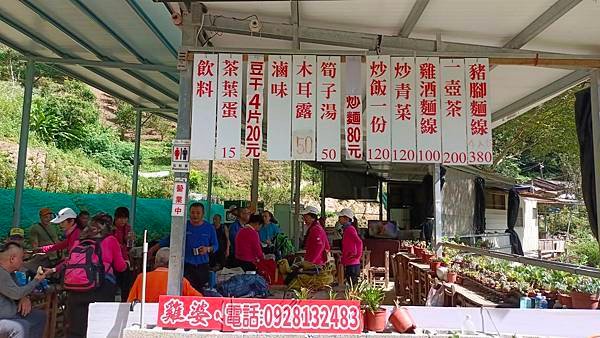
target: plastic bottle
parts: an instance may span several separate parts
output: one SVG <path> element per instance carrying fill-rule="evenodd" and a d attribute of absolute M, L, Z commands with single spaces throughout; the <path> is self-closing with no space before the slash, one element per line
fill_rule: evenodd
<path fill-rule="evenodd" d="M 548 302 L 545 296 L 542 296 L 542 299 L 540 303 L 540 308 L 543 309 L 548 309 Z"/>
<path fill-rule="evenodd" d="M 464 335 L 472 335 L 476 334 L 476 330 L 475 325 L 472 321 L 470 315 L 466 315 L 465 319 L 462 324 L 461 327 L 461 333 Z"/>
<path fill-rule="evenodd" d="M 535 298 L 535 303 L 534 308 L 539 309 L 540 309 L 541 305 L 542 297 L 541 293 L 537 293 L 536 297 Z"/>

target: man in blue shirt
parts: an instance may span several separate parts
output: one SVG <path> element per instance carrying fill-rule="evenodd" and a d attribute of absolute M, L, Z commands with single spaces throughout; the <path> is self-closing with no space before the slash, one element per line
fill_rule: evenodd
<path fill-rule="evenodd" d="M 184 258 L 184 275 L 196 290 L 201 291 L 209 279 L 209 254 L 218 250 L 218 240 L 213 226 L 209 223 L 204 221 L 204 206 L 200 203 L 193 203 L 190 207 L 190 219 L 186 225 L 186 236 Z"/>
<path fill-rule="evenodd" d="M 250 210 L 247 208 L 240 208 L 239 211 L 239 215 L 237 220 L 229 226 L 230 251 L 229 254 L 229 266 L 237 266 L 235 258 L 235 239 L 240 229 L 244 227 L 249 221 L 251 214 Z"/>

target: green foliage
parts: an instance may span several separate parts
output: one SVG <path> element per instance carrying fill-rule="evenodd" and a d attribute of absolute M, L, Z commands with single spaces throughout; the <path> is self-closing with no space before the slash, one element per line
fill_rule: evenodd
<path fill-rule="evenodd" d="M 62 149 L 73 149 L 79 147 L 85 138 L 85 128 L 91 124 L 98 123 L 99 112 L 95 103 L 95 96 L 88 87 L 79 81 L 67 80 L 63 84 L 51 83 L 41 88 L 39 96 L 34 97 L 32 105 L 30 130 L 41 140 L 49 144 L 53 144 Z"/>
<path fill-rule="evenodd" d="M 574 93 L 582 88 L 579 86 L 506 123 L 494 130 L 494 170 L 522 181 L 540 175 L 539 163 L 544 163 L 544 177 L 551 178 L 556 177 L 564 179 L 569 178 L 573 170 L 579 171 L 579 152 L 574 115 Z"/>
<path fill-rule="evenodd" d="M 14 186 L 15 182 L 15 171 L 13 166 L 10 162 L 9 158 L 6 153 L 0 151 L 0 187 L 4 188 L 8 188 Z"/>
<path fill-rule="evenodd" d="M 385 296 L 385 291 L 381 288 L 377 287 L 373 285 L 368 285 L 363 291 L 361 297 L 361 304 L 364 304 L 365 308 L 369 311 L 374 312 L 379 311 Z"/>
<path fill-rule="evenodd" d="M 12 140 L 18 140 L 19 134 L 21 116 L 23 89 L 14 83 L 0 81 L 0 106 L 0 137 Z"/>
<path fill-rule="evenodd" d="M 135 125 L 136 111 L 134 110 L 132 105 L 121 100 L 115 99 L 116 104 L 115 117 L 114 123 L 115 123 L 121 136 L 121 140 L 124 140 L 126 134 L 134 131 Z"/>
<path fill-rule="evenodd" d="M 572 240 L 567 244 L 567 256 L 562 259 L 573 263 L 580 264 L 600 268 L 600 252 L 599 244 L 593 236 L 589 228 L 582 229 L 575 233 Z"/>
<path fill-rule="evenodd" d="M 19 53 L 9 48 L 0 45 L 0 81 L 22 82 L 25 76 L 26 62 Z M 35 63 L 35 73 L 38 78 L 49 78 L 58 81 L 64 80 L 64 74 L 58 71 L 55 67 L 40 63 Z"/>
<path fill-rule="evenodd" d="M 89 125 L 84 128 L 86 136 L 82 141 L 81 147 L 84 152 L 99 163 L 106 168 L 118 170 L 123 173 L 130 173 L 134 155 L 134 144 L 127 142 L 119 141 L 117 136 L 113 129 L 99 125 Z"/>
<path fill-rule="evenodd" d="M 170 176 L 166 178 L 148 178 L 140 177 L 138 183 L 138 196 L 144 198 L 171 198 L 173 187 L 173 176 Z"/>

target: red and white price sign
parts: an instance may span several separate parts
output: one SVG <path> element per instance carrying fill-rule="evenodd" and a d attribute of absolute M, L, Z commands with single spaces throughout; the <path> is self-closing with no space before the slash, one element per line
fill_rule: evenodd
<path fill-rule="evenodd" d="M 392 69 L 391 73 L 393 90 L 392 91 L 392 116 L 391 120 L 392 146 L 392 162 L 416 162 L 416 126 L 415 122 L 417 118 L 415 100 L 416 95 L 415 88 L 415 62 L 414 58 L 391 57 Z"/>
<path fill-rule="evenodd" d="M 217 116 L 217 137 L 215 155 L 215 159 L 231 160 L 240 158 L 241 132 L 241 115 L 242 111 L 241 107 L 242 89 L 242 54 L 219 54 L 219 70 Z"/>
<path fill-rule="evenodd" d="M 269 83 L 267 113 L 268 120 L 267 141 L 267 154 L 269 160 L 291 160 L 291 125 L 292 117 L 290 113 L 292 102 L 292 78 L 291 74 L 292 70 L 292 57 L 289 55 L 269 55 L 267 71 Z"/>
<path fill-rule="evenodd" d="M 465 73 L 468 83 L 468 123 L 467 127 L 468 143 L 468 164 L 493 164 L 491 112 L 489 110 L 488 87 L 489 65 L 488 59 L 465 59 Z"/>
<path fill-rule="evenodd" d="M 465 82 L 464 59 L 441 59 L 441 101 L 442 139 L 442 163 L 452 165 L 467 165 L 467 134 L 466 130 L 467 116 L 465 110 Z"/>
<path fill-rule="evenodd" d="M 172 296 L 160 296 L 159 304 L 158 327 L 206 330 L 217 330 L 225 332 L 254 332 L 267 333 L 271 332 L 284 333 L 318 333 L 341 334 L 358 334 L 362 332 L 363 321 L 359 301 L 342 301 L 270 299 L 218 298 L 183 297 Z"/>
<path fill-rule="evenodd" d="M 363 160 L 363 123 L 362 118 L 363 104 L 362 95 L 363 91 L 361 78 L 362 72 L 361 56 L 347 56 L 345 70 L 345 96 L 344 100 L 345 128 L 345 138 L 346 160 Z"/>
<path fill-rule="evenodd" d="M 380 55 L 369 55 L 367 58 L 366 108 L 367 116 L 366 124 L 367 132 L 367 161 L 374 162 L 391 161 L 390 102 L 390 56 Z"/>
<path fill-rule="evenodd" d="M 420 57 L 416 58 L 417 70 L 417 83 L 418 87 L 417 106 L 418 117 L 417 124 L 417 161 L 421 163 L 441 163 L 441 125 L 439 95 L 439 58 L 428 58 Z"/>
<path fill-rule="evenodd" d="M 184 180 L 179 178 L 175 181 L 173 193 L 172 208 L 172 216 L 176 216 L 183 217 L 185 212 L 187 195 L 187 182 Z"/>
<path fill-rule="evenodd" d="M 190 159 L 197 160 L 210 160 L 214 159 L 215 151 L 215 139 L 217 92 L 218 58 L 217 54 L 195 54 L 194 57 L 192 105 L 191 150 Z"/>
<path fill-rule="evenodd" d="M 316 56 L 312 55 L 293 55 L 293 86 L 292 109 L 292 158 L 295 160 L 308 160 L 315 161 L 315 156 L 316 145 L 315 138 L 315 114 L 317 114 L 315 89 L 316 85 Z"/>
<path fill-rule="evenodd" d="M 246 120 L 245 137 L 245 146 L 246 150 L 245 155 L 246 158 L 259 159 L 261 154 L 263 137 L 262 127 L 264 104 L 264 80 L 265 64 L 263 55 L 248 55 L 247 80 Z"/>
<path fill-rule="evenodd" d="M 326 162 L 337 162 L 341 161 L 340 151 L 341 145 L 341 119 L 340 115 L 341 111 L 340 106 L 341 90 L 340 85 L 341 69 L 340 64 L 341 58 L 338 56 L 319 56 L 317 59 L 317 104 L 318 111 L 317 116 L 317 161 Z"/>

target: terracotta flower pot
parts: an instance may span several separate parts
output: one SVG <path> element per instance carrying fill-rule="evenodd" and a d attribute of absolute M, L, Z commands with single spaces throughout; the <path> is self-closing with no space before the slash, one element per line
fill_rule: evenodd
<path fill-rule="evenodd" d="M 414 320 L 407 308 L 403 307 L 398 307 L 400 308 L 395 308 L 390 317 L 389 320 L 392 325 L 397 332 L 402 333 L 412 333 L 416 327 Z"/>
<path fill-rule="evenodd" d="M 408 253 L 412 255 L 415 255 L 415 247 L 413 246 L 407 246 Z"/>
<path fill-rule="evenodd" d="M 418 247 L 413 247 L 414 253 L 415 256 L 419 257 L 423 256 L 422 255 L 425 251 L 425 249 Z"/>
<path fill-rule="evenodd" d="M 386 322 L 386 310 L 382 309 L 374 312 L 367 310 L 366 313 L 366 326 L 368 331 L 381 332 L 385 330 Z"/>
<path fill-rule="evenodd" d="M 571 291 L 570 295 L 572 300 L 572 308 L 577 309 L 592 309 L 594 310 L 598 308 L 598 304 L 599 300 L 597 296 L 586 293 L 579 292 L 575 291 Z"/>
<path fill-rule="evenodd" d="M 572 299 L 570 295 L 568 294 L 559 293 L 558 295 L 558 299 L 561 305 L 565 305 L 567 308 L 571 308 L 573 307 L 572 303 Z"/>
<path fill-rule="evenodd" d="M 432 254 L 426 253 L 425 252 L 421 254 L 421 258 L 424 264 L 428 264 L 432 261 L 430 260 L 436 255 Z"/>
<path fill-rule="evenodd" d="M 458 274 L 455 272 L 447 272 L 447 279 L 448 283 L 456 283 L 457 278 Z"/>
<path fill-rule="evenodd" d="M 440 268 L 442 264 L 442 262 L 432 262 L 434 261 L 430 262 L 430 269 L 434 272 L 436 272 L 438 268 Z"/>

